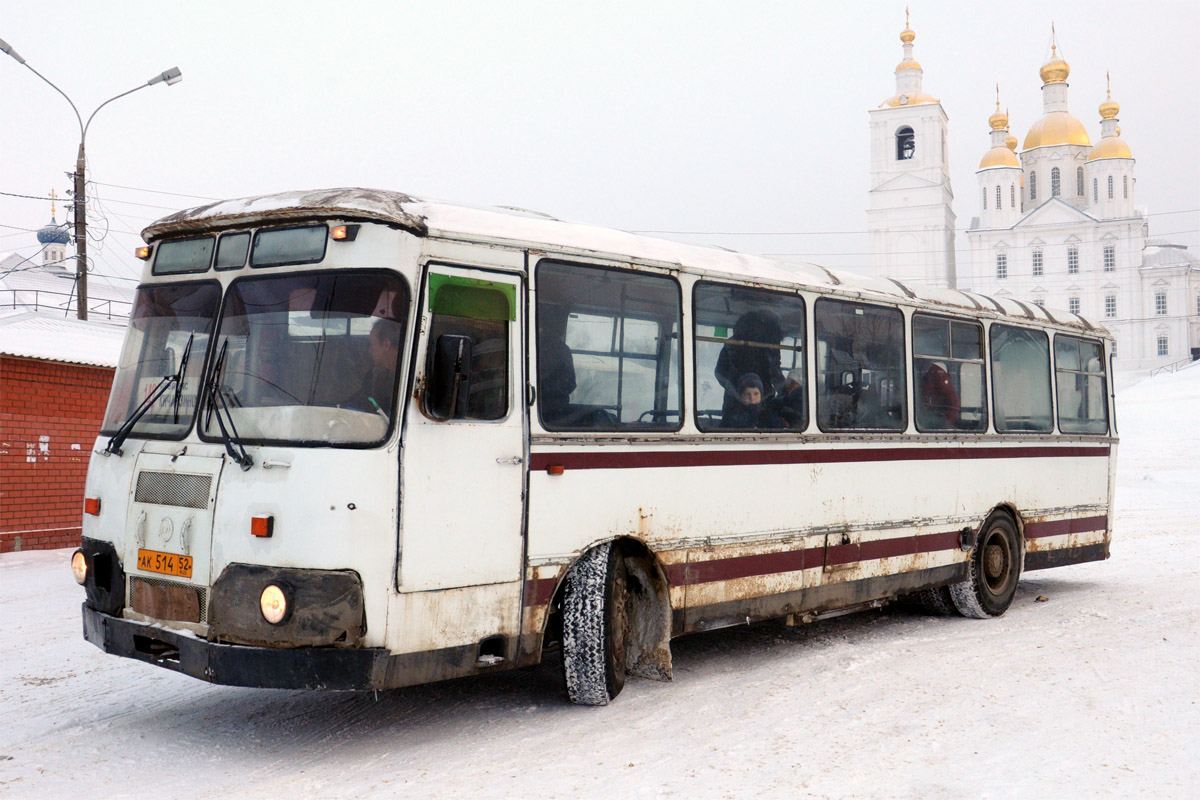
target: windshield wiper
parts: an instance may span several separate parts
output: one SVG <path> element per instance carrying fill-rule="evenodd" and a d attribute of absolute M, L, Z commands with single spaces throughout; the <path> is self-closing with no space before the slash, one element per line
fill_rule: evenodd
<path fill-rule="evenodd" d="M 240 441 L 223 389 L 220 384 L 228 348 L 228 338 L 222 346 L 209 380 L 207 387 L 209 413 L 206 417 L 205 428 L 211 419 L 211 414 L 215 412 L 216 418 L 226 450 L 231 459 L 245 471 L 251 468 L 253 461 Z"/>
<path fill-rule="evenodd" d="M 181 356 L 180 365 L 176 377 L 174 398 L 173 399 L 173 424 L 178 424 L 179 418 L 179 407 L 182 395 L 183 385 L 183 379 L 186 373 L 186 369 L 193 343 L 195 334 L 192 332 Z"/>
<path fill-rule="evenodd" d="M 102 452 L 103 455 L 124 455 L 121 446 L 132 431 L 134 426 L 150 409 L 173 382 L 176 386 L 173 410 L 173 423 L 178 424 L 178 408 L 181 396 L 183 374 L 186 368 L 195 334 L 192 333 L 184 350 L 179 367 L 175 374 L 164 376 L 145 399 L 134 411 L 111 438 Z"/>

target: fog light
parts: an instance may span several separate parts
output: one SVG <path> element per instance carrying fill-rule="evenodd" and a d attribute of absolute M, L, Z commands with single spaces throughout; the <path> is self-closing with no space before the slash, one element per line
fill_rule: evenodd
<path fill-rule="evenodd" d="M 82 585 L 85 583 L 87 574 L 87 566 L 86 559 L 81 550 L 76 550 L 73 555 L 71 561 L 71 569 L 74 577 L 78 584 Z"/>
<path fill-rule="evenodd" d="M 287 599 L 282 589 L 272 583 L 264 589 L 260 597 L 260 608 L 263 616 L 270 624 L 279 624 L 285 617 L 287 610 Z"/>

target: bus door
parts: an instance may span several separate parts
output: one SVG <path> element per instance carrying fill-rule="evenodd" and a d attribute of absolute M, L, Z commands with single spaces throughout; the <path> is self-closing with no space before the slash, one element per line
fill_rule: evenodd
<path fill-rule="evenodd" d="M 422 294 L 419 344 L 416 355 L 416 390 L 408 400 L 401 485 L 402 524 L 399 587 L 404 593 L 518 582 L 512 593 L 493 593 L 502 609 L 492 609 L 516 630 L 522 576 L 526 418 L 523 333 L 523 287 L 520 275 L 430 264 Z"/>

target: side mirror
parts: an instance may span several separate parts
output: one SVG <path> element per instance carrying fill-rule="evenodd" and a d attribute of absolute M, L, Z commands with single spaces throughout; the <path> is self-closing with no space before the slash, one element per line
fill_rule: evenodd
<path fill-rule="evenodd" d="M 462 335 L 445 334 L 438 337 L 432 349 L 424 402 L 426 412 L 435 419 L 444 420 L 465 416 L 471 372 L 472 344 L 470 337 Z"/>

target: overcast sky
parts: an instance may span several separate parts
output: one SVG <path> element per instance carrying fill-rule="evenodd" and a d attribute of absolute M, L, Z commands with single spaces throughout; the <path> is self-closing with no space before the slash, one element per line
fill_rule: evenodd
<path fill-rule="evenodd" d="M 225 198 L 304 188 L 366 186 L 479 205 L 513 205 L 627 230 L 669 232 L 675 238 L 853 268 L 867 265 L 868 111 L 894 93 L 905 3 L 697 2 L 262 2 L 43 2 L 4 0 L 0 36 L 75 101 L 85 119 L 98 104 L 174 65 L 183 69 L 182 84 L 148 87 L 101 110 L 88 132 L 88 161 L 98 203 L 88 218 L 104 242 L 89 249 L 98 273 L 133 278 L 142 266 L 131 256 L 142 227 L 173 210 Z M 1039 67 L 1049 57 L 1051 21 L 1070 69 L 1070 107 L 1096 142 L 1108 69 L 1123 131 L 1137 161 L 1137 204 L 1149 208 L 1152 235 L 1200 248 L 1200 2 L 935 2 L 910 0 L 916 57 L 924 67 L 924 90 L 941 99 L 950 119 L 950 152 L 962 275 L 966 227 L 979 212 L 975 168 L 989 145 L 987 118 L 994 108 L 996 82 L 1019 141 L 1042 114 Z M 41 196 L 66 193 L 80 133 L 64 99 L 17 62 L 0 56 L 0 192 Z M 37 253 L 33 230 L 48 221 L 48 203 L 0 195 L 0 255 Z"/>

